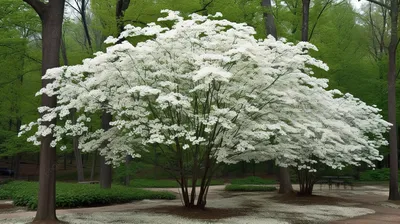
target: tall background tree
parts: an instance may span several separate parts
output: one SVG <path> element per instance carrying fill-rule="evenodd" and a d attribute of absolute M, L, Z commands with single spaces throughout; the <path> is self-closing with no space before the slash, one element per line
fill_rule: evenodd
<path fill-rule="evenodd" d="M 397 67 L 396 65 L 397 61 L 396 54 L 397 56 L 398 36 L 398 22 L 399 4 L 398 0 L 391 0 L 388 2 L 383 1 L 367 0 L 370 2 L 378 5 L 389 10 L 390 18 L 390 42 L 388 48 L 388 72 L 387 70 L 388 104 L 387 106 L 388 110 L 388 121 L 393 124 L 389 132 L 390 162 L 390 172 L 389 195 L 389 200 L 400 200 L 400 196 L 398 186 L 398 143 L 396 115 L 396 87 Z"/>
<path fill-rule="evenodd" d="M 266 33 L 267 35 L 271 35 L 276 39 L 278 38 L 277 34 L 277 30 L 273 13 L 272 8 L 271 0 L 262 0 L 261 4 L 263 8 L 264 12 L 263 13 L 264 20 Z M 289 168 L 287 167 L 280 167 L 279 170 L 279 193 L 285 194 L 293 192 L 293 188 L 291 182 Z"/>
<path fill-rule="evenodd" d="M 49 0 L 46 4 L 38 0 L 23 0 L 33 8 L 41 19 L 42 27 L 42 75 L 46 74 L 47 69 L 57 67 L 60 65 L 59 60 L 62 31 L 62 26 L 64 11 L 65 0 Z M 38 222 L 46 220 L 57 220 L 55 209 L 55 187 L 56 181 L 55 177 L 56 171 L 56 149 L 50 145 L 53 139 L 50 135 L 41 138 L 40 160 L 39 183 L 39 192 L 38 207 L 35 219 L 34 220 Z M 56 97 L 54 96 L 50 97 L 46 95 L 42 95 L 41 101 L 41 106 L 56 107 Z M 42 81 L 42 88 L 53 81 L 44 79 Z M 56 123 L 54 119 L 44 125 L 49 125 Z"/>

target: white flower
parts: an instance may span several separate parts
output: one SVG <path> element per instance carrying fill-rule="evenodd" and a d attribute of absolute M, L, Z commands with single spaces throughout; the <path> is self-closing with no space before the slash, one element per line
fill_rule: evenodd
<path fill-rule="evenodd" d="M 41 89 L 37 94 L 56 95 L 58 103 L 56 108 L 41 107 L 37 110 L 44 115 L 31 124 L 21 126 L 21 135 L 38 127 L 35 133 L 27 139 L 34 144 L 40 144 L 40 137 L 52 135 L 51 147 L 55 147 L 64 138 L 79 136 L 79 147 L 85 152 L 99 151 L 115 167 L 124 160 L 127 154 L 138 158 L 143 151 L 156 150 L 178 153 L 184 150 L 189 156 L 192 151 L 210 149 L 210 154 L 218 162 L 234 163 L 241 160 L 275 160 L 277 164 L 285 167 L 294 166 L 315 172 L 314 163 L 323 163 L 334 168 L 340 169 L 347 165 L 360 165 L 360 161 L 372 166 L 372 161 L 382 159 L 377 148 L 387 144 L 384 134 L 391 125 L 382 119 L 378 108 L 366 104 L 350 94 L 343 94 L 338 90 L 328 90 L 328 80 L 311 77 L 313 66 L 327 70 L 327 65 L 307 54 L 308 50 L 317 50 L 315 46 L 306 42 L 295 44 L 269 37 L 263 40 L 254 39 L 255 30 L 251 26 L 212 18 L 222 16 L 219 12 L 213 16 L 191 15 L 186 20 L 177 11 L 163 10 L 167 15 L 157 21 L 171 21 L 175 24 L 170 28 L 151 23 L 143 27 L 128 25 L 118 38 L 110 37 L 105 42 L 112 45 L 104 52 L 96 52 L 93 58 L 85 59 L 82 65 L 55 68 L 47 71 L 45 78 L 52 78 L 54 82 Z M 92 119 L 105 111 L 113 116 L 110 130 L 104 131 Z M 133 45 L 127 41 L 117 44 L 119 40 L 147 34 L 151 39 Z M 79 117 L 73 122 L 69 115 L 73 109 Z M 48 122 L 58 118 L 57 125 L 46 126 Z"/>

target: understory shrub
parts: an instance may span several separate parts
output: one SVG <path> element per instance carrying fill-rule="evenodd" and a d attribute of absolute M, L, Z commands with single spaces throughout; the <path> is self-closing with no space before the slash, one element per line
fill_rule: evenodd
<path fill-rule="evenodd" d="M 262 185 L 274 184 L 278 183 L 274 180 L 270 179 L 266 179 L 255 176 L 252 176 L 241 179 L 235 179 L 231 180 L 231 184 L 238 185 Z"/>
<path fill-rule="evenodd" d="M 135 200 L 152 199 L 164 199 L 171 200 L 176 198 L 176 196 L 169 192 L 158 192 L 139 189 L 135 189 L 118 185 L 113 185 L 111 189 L 102 189 L 97 185 L 66 183 L 57 182 L 56 187 L 56 208 L 70 208 L 105 205 L 130 202 Z M 25 206 L 34 211 L 37 207 L 38 183 L 34 182 L 15 181 L 1 186 L 0 191 L 0 196 L 4 199 L 11 199 L 14 201 L 14 205 L 19 206 Z"/>
<path fill-rule="evenodd" d="M 389 181 L 390 179 L 390 169 L 388 168 L 381 168 L 383 169 L 369 170 L 360 173 L 360 181 Z M 400 178 L 400 173 L 399 175 L 399 180 Z"/>
<path fill-rule="evenodd" d="M 231 185 L 226 185 L 225 188 L 226 191 L 241 191 L 245 192 L 262 191 L 266 191 L 268 192 L 277 190 L 277 188 L 275 187 L 270 186 L 252 185 L 247 185 L 229 184 Z"/>

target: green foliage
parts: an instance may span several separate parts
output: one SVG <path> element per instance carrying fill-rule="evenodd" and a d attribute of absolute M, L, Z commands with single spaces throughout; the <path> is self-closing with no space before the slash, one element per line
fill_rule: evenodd
<path fill-rule="evenodd" d="M 127 167 L 126 164 L 122 164 L 118 167 L 114 169 L 113 178 L 114 182 L 120 183 L 124 183 L 126 175 L 128 175 L 132 177 L 136 177 L 137 175 L 138 170 L 142 170 L 145 166 L 146 167 L 144 163 L 138 162 L 132 160 Z"/>
<path fill-rule="evenodd" d="M 41 24 L 39 18 L 33 9 L 27 4 L 22 1 L 6 0 L 2 0 L 0 6 L 0 109 L 0 156 L 11 156 L 21 152 L 31 152 L 39 148 L 28 144 L 24 138 L 18 138 L 17 133 L 21 124 L 31 121 L 32 117 L 37 117 L 37 108 L 40 99 L 34 97 L 34 93 L 39 89 L 40 83 L 40 71 L 41 63 L 39 59 L 41 55 L 39 49 L 35 44 L 40 42 L 39 35 Z"/>
<path fill-rule="evenodd" d="M 390 169 L 388 168 L 381 168 L 383 169 L 369 170 L 365 171 L 360 174 L 360 181 L 389 181 L 390 179 Z M 400 178 L 400 173 L 399 176 Z"/>
<path fill-rule="evenodd" d="M 135 180 L 131 180 L 130 186 L 132 187 L 139 188 L 172 188 L 179 187 L 179 184 L 174 180 L 164 180 L 144 179 L 133 179 Z M 212 180 L 211 183 L 211 185 L 222 185 L 224 184 L 223 180 Z M 197 186 L 200 186 L 200 182 L 199 179 L 196 183 Z M 189 181 L 188 185 L 191 186 L 191 181 Z"/>
<path fill-rule="evenodd" d="M 226 191 L 232 191 L 249 192 L 255 192 L 260 191 L 269 192 L 278 190 L 276 188 L 276 187 L 269 186 L 251 185 L 247 185 L 229 184 L 231 185 L 226 185 L 225 188 Z"/>
<path fill-rule="evenodd" d="M 152 199 L 166 199 L 170 200 L 175 199 L 175 195 L 168 192 L 158 192 L 139 189 L 135 189 L 117 185 L 113 185 L 111 189 L 100 189 L 99 185 L 79 184 L 57 182 L 56 187 L 56 208 L 69 208 L 105 205 L 130 202 L 135 200 Z M 25 206 L 34 211 L 37 207 L 38 183 L 36 182 L 32 182 L 14 181 L 1 186 L 0 191 L 0 199 L 11 199 L 14 201 L 14 205 L 19 206 Z"/>
<path fill-rule="evenodd" d="M 330 86 L 353 94 L 369 104 L 374 104 L 383 109 L 382 113 L 386 118 L 387 110 L 387 83 L 386 79 L 387 65 L 387 53 L 386 48 L 378 59 L 373 56 L 373 50 L 376 46 L 369 22 L 368 6 L 361 15 L 357 13 L 347 1 L 331 1 L 322 14 L 320 14 L 327 0 L 314 0 L 310 10 L 310 30 L 313 34 L 310 41 L 321 50 L 312 54 L 329 64 L 330 72 L 316 71 L 316 76 L 330 79 Z M 0 6 L 0 156 L 11 156 L 21 152 L 36 152 L 39 148 L 26 143 L 25 137 L 17 138 L 18 122 L 28 123 L 38 116 L 36 108 L 40 105 L 40 98 L 34 96 L 41 86 L 40 75 L 41 62 L 40 39 L 41 24 L 39 18 L 29 5 L 20 0 L 2 0 Z M 257 37 L 265 37 L 265 31 L 260 0 L 200 0 L 196 1 L 178 0 L 132 0 L 124 18 L 125 22 L 138 26 L 155 21 L 160 15 L 160 9 L 180 10 L 184 15 L 195 12 L 203 14 L 222 12 L 225 18 L 237 22 L 245 22 L 254 27 L 258 33 Z M 91 0 L 88 22 L 94 50 L 104 50 L 103 40 L 108 36 L 117 34 L 115 15 L 115 1 Z M 277 0 L 272 8 L 278 31 L 278 35 L 296 43 L 300 38 L 301 28 L 301 0 Z M 79 63 L 82 59 L 90 56 L 92 52 L 87 49 L 81 22 L 74 18 L 65 18 L 63 34 L 70 66 Z M 127 171 L 123 165 L 115 171 L 114 181 L 121 182 L 127 173 L 139 178 L 168 178 L 168 173 L 162 169 L 153 169 L 153 165 L 134 164 Z M 377 30 L 386 30 L 384 37 L 386 47 L 388 43 L 388 28 L 382 27 L 383 21 L 382 14 L 378 7 L 373 9 L 372 17 Z M 163 186 L 168 187 L 177 187 L 175 182 L 150 181 L 132 180 L 133 185 L 138 184 L 147 187 Z M 242 175 L 241 164 L 223 166 L 224 174 L 235 176 Z M 361 178 L 366 180 L 385 179 L 385 172 L 381 171 L 370 175 L 366 170 Z M 99 116 L 92 117 L 93 126 L 100 125 Z M 381 153 L 386 156 L 388 148 L 382 148 Z M 292 173 L 293 180 L 297 182 L 297 175 Z M 398 112 L 400 116 L 400 103 L 397 103 Z M 328 172 L 322 175 L 336 175 Z M 146 155 L 151 159 L 157 156 Z M 400 100 L 400 92 L 396 95 Z"/>
<path fill-rule="evenodd" d="M 275 184 L 278 183 L 274 180 L 269 179 L 265 179 L 255 176 L 251 176 L 241 179 L 233 179 L 231 182 L 232 185 L 262 185 Z"/>

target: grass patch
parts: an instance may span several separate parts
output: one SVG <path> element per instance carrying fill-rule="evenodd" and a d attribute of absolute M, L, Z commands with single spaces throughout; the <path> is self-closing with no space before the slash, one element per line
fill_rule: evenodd
<path fill-rule="evenodd" d="M 266 179 L 255 176 L 251 176 L 249 177 L 248 177 L 240 179 L 235 179 L 231 180 L 231 184 L 236 185 L 265 185 L 272 184 L 276 184 L 278 183 L 274 180 L 270 179 Z"/>
<path fill-rule="evenodd" d="M 225 188 L 226 191 L 233 191 L 250 192 L 256 192 L 260 191 L 267 192 L 275 191 L 277 190 L 276 187 L 269 186 L 251 185 L 245 185 L 229 184 L 231 185 L 226 185 Z"/>
<path fill-rule="evenodd" d="M 56 208 L 70 208 L 94 206 L 106 205 L 131 202 L 135 200 L 152 199 L 166 199 L 170 200 L 176 198 L 176 196 L 169 192 L 158 192 L 139 189 L 133 189 L 128 187 L 117 185 L 113 185 L 111 189 L 100 189 L 99 185 L 68 183 L 57 182 L 56 187 Z M 34 211 L 37 207 L 38 187 L 39 187 L 38 182 L 14 181 L 0 186 L 0 199 L 11 199 L 14 201 L 14 205 L 19 206 L 25 206 Z"/>
<path fill-rule="evenodd" d="M 140 188 L 172 188 L 179 187 L 179 184 L 174 180 L 165 180 L 145 179 L 132 179 L 130 185 L 131 187 Z M 210 185 L 223 185 L 225 181 L 221 180 L 212 180 Z M 196 185 L 199 186 L 201 185 L 200 181 L 197 181 Z M 189 186 L 191 186 L 191 180 L 189 180 Z"/>

